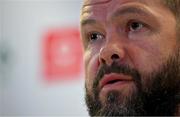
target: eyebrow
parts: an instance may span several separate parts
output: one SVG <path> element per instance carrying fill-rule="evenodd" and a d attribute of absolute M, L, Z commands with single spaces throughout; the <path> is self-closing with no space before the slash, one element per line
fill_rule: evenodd
<path fill-rule="evenodd" d="M 83 19 L 81 22 L 81 26 L 83 26 L 89 24 L 89 25 L 96 24 L 98 22 L 94 19 Z"/>
<path fill-rule="evenodd" d="M 148 11 L 144 8 L 133 7 L 131 6 L 132 7 L 121 8 L 116 11 L 112 16 L 112 19 L 117 17 L 129 14 L 136 14 L 140 15 L 149 16 L 150 15 L 151 16 L 153 15 L 149 12 L 146 12 Z"/>

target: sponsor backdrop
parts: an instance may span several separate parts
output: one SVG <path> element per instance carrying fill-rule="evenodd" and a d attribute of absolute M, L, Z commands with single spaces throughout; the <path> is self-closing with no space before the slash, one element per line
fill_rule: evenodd
<path fill-rule="evenodd" d="M 39 115 L 50 116 L 88 116 L 84 100 L 84 72 L 82 60 L 82 44 L 80 43 L 79 26 L 79 17 L 82 1 L 83 0 L 1 0 L 0 3 L 0 76 L 0 115 L 27 116 Z"/>

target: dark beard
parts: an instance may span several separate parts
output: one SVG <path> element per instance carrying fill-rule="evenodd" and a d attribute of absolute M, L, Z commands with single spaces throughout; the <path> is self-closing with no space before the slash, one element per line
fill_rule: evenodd
<path fill-rule="evenodd" d="M 120 66 L 116 63 L 115 62 L 110 66 L 105 65 L 101 66 L 95 79 L 93 86 L 93 96 L 88 93 L 86 88 L 86 102 L 90 116 L 123 116 L 152 115 L 161 116 L 165 115 L 169 116 L 175 114 L 177 104 L 180 103 L 180 51 L 178 50 L 176 54 L 169 59 L 166 64 L 161 67 L 161 69 L 157 72 L 155 72 L 148 76 L 149 78 L 153 80 L 149 88 L 148 86 L 148 91 L 144 91 L 142 88 L 141 76 L 139 72 L 138 71 L 127 66 Z M 130 97 L 125 97 L 126 102 L 127 103 L 123 104 L 119 100 L 120 93 L 116 91 L 111 91 L 107 94 L 106 99 L 106 104 L 102 104 L 99 98 L 99 94 L 100 90 L 97 87 L 99 82 L 105 74 L 109 74 L 107 73 L 121 73 L 132 76 L 134 79 L 135 84 L 137 89 Z"/>

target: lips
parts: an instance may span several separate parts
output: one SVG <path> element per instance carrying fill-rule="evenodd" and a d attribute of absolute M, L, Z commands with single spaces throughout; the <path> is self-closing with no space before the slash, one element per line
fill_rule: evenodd
<path fill-rule="evenodd" d="M 132 77 L 126 75 L 114 73 L 110 73 L 112 74 L 108 74 L 103 77 L 103 78 L 100 82 L 100 87 L 101 89 L 106 86 L 109 85 L 107 86 L 112 85 L 112 86 L 116 84 L 122 85 L 120 84 L 125 83 L 126 83 L 130 81 L 133 81 Z"/>

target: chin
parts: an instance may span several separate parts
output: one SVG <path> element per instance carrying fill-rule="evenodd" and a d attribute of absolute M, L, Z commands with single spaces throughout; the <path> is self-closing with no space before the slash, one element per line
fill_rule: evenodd
<path fill-rule="evenodd" d="M 91 109 L 89 110 L 89 114 L 92 116 L 123 116 L 138 115 L 142 115 L 144 114 L 143 105 L 140 99 L 138 94 L 134 92 L 130 94 L 126 95 L 124 95 L 120 92 L 116 90 L 111 90 L 113 91 L 109 91 L 106 96 L 102 99 L 98 98 L 101 99 L 98 101 L 97 99 L 96 101 L 91 103 L 91 104 L 94 103 L 93 105 L 93 109 Z M 99 111 L 96 111 L 97 110 Z"/>
<path fill-rule="evenodd" d="M 118 102 L 118 104 L 125 105 L 126 105 L 127 102 L 134 98 L 131 96 L 133 96 L 137 95 L 138 91 L 137 88 L 133 82 L 132 83 L 128 83 L 130 84 L 123 86 L 125 87 L 120 87 L 119 90 L 117 86 L 117 89 L 111 89 L 101 90 L 98 95 L 98 97 L 100 101 L 102 104 L 103 105 L 107 105 L 108 103 L 112 104 L 110 103 Z"/>

